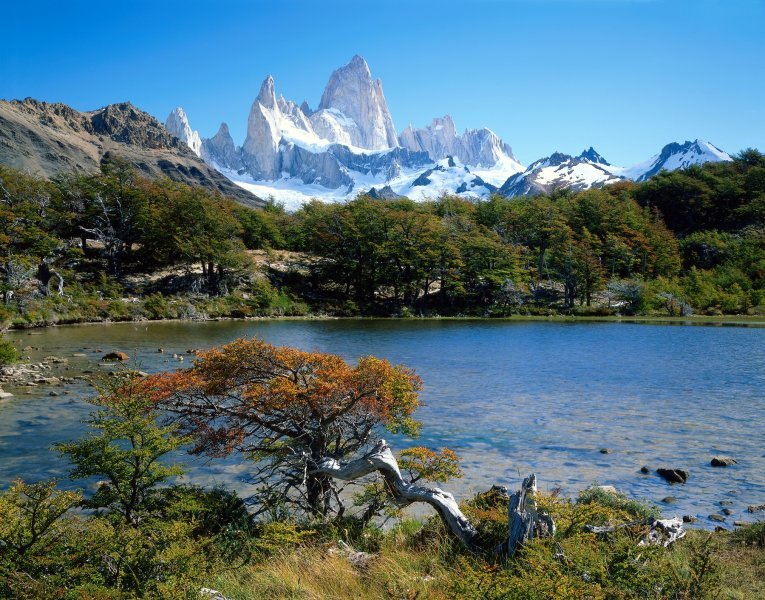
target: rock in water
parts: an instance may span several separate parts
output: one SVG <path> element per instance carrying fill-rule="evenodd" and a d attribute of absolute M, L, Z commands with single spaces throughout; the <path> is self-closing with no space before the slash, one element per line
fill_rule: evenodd
<path fill-rule="evenodd" d="M 131 358 L 123 352 L 111 352 L 106 354 L 102 357 L 102 361 L 118 361 L 122 362 L 127 361 Z"/>
<path fill-rule="evenodd" d="M 737 460 L 731 457 L 725 456 L 716 456 L 711 459 L 711 466 L 716 467 L 727 467 L 732 465 L 737 464 Z"/>
<path fill-rule="evenodd" d="M 688 471 L 682 469 L 662 468 L 657 469 L 657 473 L 666 480 L 671 483 L 686 483 L 689 476 Z"/>

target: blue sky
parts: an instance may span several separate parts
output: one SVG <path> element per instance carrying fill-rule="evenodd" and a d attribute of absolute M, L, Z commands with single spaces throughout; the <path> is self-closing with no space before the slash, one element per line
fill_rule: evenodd
<path fill-rule="evenodd" d="M 426 125 L 432 117 L 451 113 L 459 129 L 488 126 L 506 140 L 524 164 L 557 150 L 575 154 L 591 144 L 614 164 L 631 164 L 648 158 L 669 141 L 703 138 L 732 153 L 751 146 L 765 149 L 765 4 L 763 0 L 425 0 L 283 1 L 77 2 L 9 2 L 2 8 L 3 34 L 0 38 L 0 97 L 62 101 L 84 111 L 126 99 L 163 120 L 172 108 L 181 104 L 202 136 L 213 136 L 220 122 L 227 121 L 237 144 L 243 141 L 249 108 L 265 76 L 272 73 L 283 96 L 316 107 L 330 72 L 358 53 L 366 58 L 375 77 L 380 77 L 397 128 Z"/>

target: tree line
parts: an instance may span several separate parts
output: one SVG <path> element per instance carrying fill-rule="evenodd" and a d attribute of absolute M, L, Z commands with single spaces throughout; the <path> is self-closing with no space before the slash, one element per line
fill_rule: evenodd
<path fill-rule="evenodd" d="M 762 305 L 765 273 L 765 156 L 749 149 L 731 161 L 661 173 L 644 183 L 625 182 L 577 193 L 561 190 L 542 196 L 471 201 L 450 196 L 419 203 L 407 199 L 381 200 L 362 195 L 342 204 L 308 203 L 292 214 L 272 200 L 262 209 L 250 209 L 210 191 L 165 180 L 145 180 L 126 162 L 116 158 L 103 163 L 100 174 L 64 175 L 48 181 L 0 166 L 0 289 L 5 307 L 23 313 L 30 298 L 61 296 L 76 287 L 85 295 L 120 289 L 128 275 L 170 269 L 188 274 L 183 286 L 158 290 L 166 296 L 185 293 L 228 298 L 239 293 L 266 296 L 260 305 L 273 301 L 275 289 L 309 305 L 314 312 L 351 315 L 473 315 L 546 314 L 550 311 L 588 313 L 748 313 Z M 246 250 L 294 250 L 292 268 L 258 273 Z"/>

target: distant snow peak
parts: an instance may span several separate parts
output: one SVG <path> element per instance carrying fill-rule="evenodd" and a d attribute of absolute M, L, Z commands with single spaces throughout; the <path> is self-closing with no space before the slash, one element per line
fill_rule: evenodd
<path fill-rule="evenodd" d="M 612 173 L 607 162 L 594 149 L 590 148 L 577 157 L 558 152 L 534 162 L 523 172 L 512 176 L 500 187 L 499 193 L 506 196 L 513 196 L 534 195 L 551 192 L 556 189 L 565 188 L 579 191 L 620 181 L 621 177 Z"/>
<path fill-rule="evenodd" d="M 732 161 L 731 156 L 710 143 L 702 140 L 697 139 L 693 141 L 686 141 L 682 143 L 673 142 L 664 146 L 660 152 L 644 162 L 628 167 L 612 167 L 611 172 L 624 178 L 640 182 L 649 179 L 663 170 L 672 171 L 710 162 Z"/>
<path fill-rule="evenodd" d="M 182 107 L 176 107 L 168 116 L 164 125 L 168 131 L 187 145 L 197 156 L 201 156 L 202 141 L 198 132 L 191 129 L 186 113 Z"/>

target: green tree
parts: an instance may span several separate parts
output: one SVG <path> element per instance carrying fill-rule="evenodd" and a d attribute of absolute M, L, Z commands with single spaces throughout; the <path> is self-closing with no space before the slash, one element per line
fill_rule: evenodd
<path fill-rule="evenodd" d="M 177 426 L 157 424 L 157 413 L 151 408 L 135 374 L 128 373 L 121 381 L 105 390 L 92 401 L 98 408 L 86 422 L 95 432 L 77 441 L 57 444 L 56 448 L 75 465 L 69 476 L 74 479 L 100 477 L 105 479 L 93 496 L 84 502 L 88 508 L 103 509 L 120 515 L 125 522 L 137 526 L 148 509 L 149 502 L 158 485 L 184 472 L 179 466 L 167 466 L 160 461 L 189 441 L 178 434 Z"/>

